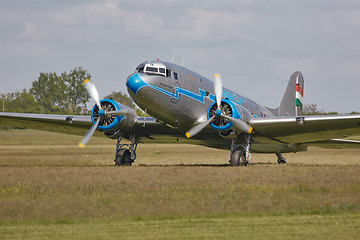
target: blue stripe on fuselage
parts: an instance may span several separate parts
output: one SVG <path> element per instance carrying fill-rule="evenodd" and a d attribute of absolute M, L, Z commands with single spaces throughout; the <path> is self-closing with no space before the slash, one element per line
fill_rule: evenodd
<path fill-rule="evenodd" d="M 141 78 L 139 74 L 135 74 L 131 76 L 128 78 L 126 85 L 135 95 L 142 87 L 146 87 L 144 86 L 150 87 L 175 99 L 179 99 L 179 94 L 181 94 L 195 100 L 204 104 L 205 104 L 206 92 L 206 91 L 200 88 L 199 89 L 199 94 L 197 94 L 188 90 L 175 86 L 175 93 L 170 92 L 163 89 L 150 84 L 144 82 Z M 245 102 L 246 101 L 238 97 L 235 101 L 232 96 L 229 100 L 230 100 L 240 105 L 241 105 L 241 102 Z M 215 101 L 215 95 L 214 95 L 210 93 L 209 95 L 209 99 L 213 101 Z M 229 93 L 224 90 L 223 92 L 223 96 L 230 96 L 233 95 Z"/>

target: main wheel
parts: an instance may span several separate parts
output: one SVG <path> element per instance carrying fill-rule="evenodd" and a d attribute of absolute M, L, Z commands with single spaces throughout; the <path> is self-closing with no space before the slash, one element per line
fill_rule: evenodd
<path fill-rule="evenodd" d="M 132 163 L 130 151 L 127 149 L 121 149 L 121 150 L 117 152 L 116 157 L 114 161 L 115 161 L 115 165 L 120 166 L 125 165 L 129 165 L 129 167 Z"/>
<path fill-rule="evenodd" d="M 229 160 L 231 166 L 246 166 L 248 164 L 248 160 L 247 162 L 244 151 L 240 150 L 235 150 L 231 155 L 230 160 L 230 162 Z"/>

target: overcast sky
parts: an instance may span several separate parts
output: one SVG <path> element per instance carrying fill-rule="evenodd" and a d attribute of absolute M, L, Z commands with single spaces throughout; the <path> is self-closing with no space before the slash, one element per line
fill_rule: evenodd
<path fill-rule="evenodd" d="M 64 0 L 60 1 L 38 0 L 0 0 L 0 93 L 6 93 L 25 88 L 29 89 L 32 82 L 38 78 L 40 72 L 54 72 L 61 73 L 80 66 L 88 70 L 102 97 L 113 91 L 126 91 L 125 82 L 128 75 L 132 73 L 137 65 L 143 61 L 159 59 L 169 61 L 176 52 L 175 63 L 180 64 L 185 57 L 184 66 L 211 79 L 215 72 L 222 73 L 223 85 L 260 103 L 270 107 L 277 107 L 291 73 L 298 70 L 303 73 L 305 81 L 304 104 L 316 103 L 321 110 L 343 112 L 360 111 L 360 1 L 356 0 L 258 0 L 224 0 L 220 1 L 172 0 L 131 0 L 127 1 L 113 0 Z"/>

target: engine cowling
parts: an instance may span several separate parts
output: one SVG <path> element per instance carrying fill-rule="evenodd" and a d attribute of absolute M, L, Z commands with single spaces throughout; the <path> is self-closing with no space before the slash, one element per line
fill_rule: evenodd
<path fill-rule="evenodd" d="M 247 109 L 240 105 L 236 105 L 228 99 L 222 99 L 221 102 L 220 113 L 215 102 L 209 107 L 208 112 L 208 119 L 214 117 L 210 124 L 214 129 L 218 130 L 221 136 L 226 137 L 230 137 L 235 131 L 239 131 L 249 133 L 252 131 L 252 127 L 248 123 L 251 118 L 251 113 Z M 234 126 L 232 122 L 224 116 L 226 116 L 241 120 L 239 123 L 241 123 L 240 125 Z"/>
<path fill-rule="evenodd" d="M 219 131 L 225 131 L 231 128 L 234 125 L 229 120 L 221 116 L 217 116 L 215 112 L 218 108 L 216 102 L 215 102 L 209 107 L 207 117 L 209 119 L 213 116 L 215 116 L 213 120 L 210 124 L 213 128 Z M 221 114 L 225 115 L 230 116 L 237 119 L 241 119 L 242 117 L 235 105 L 234 103 L 227 99 L 222 99 L 221 102 L 221 106 L 220 108 Z"/>
<path fill-rule="evenodd" d="M 91 115 L 92 122 L 95 124 L 100 117 L 100 121 L 98 127 L 99 130 L 103 131 L 106 136 L 112 138 L 118 138 L 120 131 L 133 126 L 137 118 L 136 112 L 126 106 L 111 99 L 104 99 L 99 101 L 102 109 L 100 112 L 98 106 L 95 104 L 92 110 Z M 109 112 L 122 110 L 127 109 L 130 114 L 125 115 L 127 116 L 119 115 L 109 114 Z"/>

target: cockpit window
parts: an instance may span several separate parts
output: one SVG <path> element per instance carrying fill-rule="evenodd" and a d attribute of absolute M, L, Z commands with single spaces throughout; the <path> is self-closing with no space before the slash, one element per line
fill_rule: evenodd
<path fill-rule="evenodd" d="M 157 73 L 158 72 L 158 68 L 150 67 L 146 67 L 146 72 L 150 72 Z"/>
<path fill-rule="evenodd" d="M 168 75 L 166 75 L 167 71 L 166 67 L 162 64 L 158 63 L 150 63 L 150 62 L 143 65 L 141 67 L 141 65 L 136 69 L 138 72 L 142 72 L 147 74 L 150 75 L 157 75 L 165 77 Z"/>

